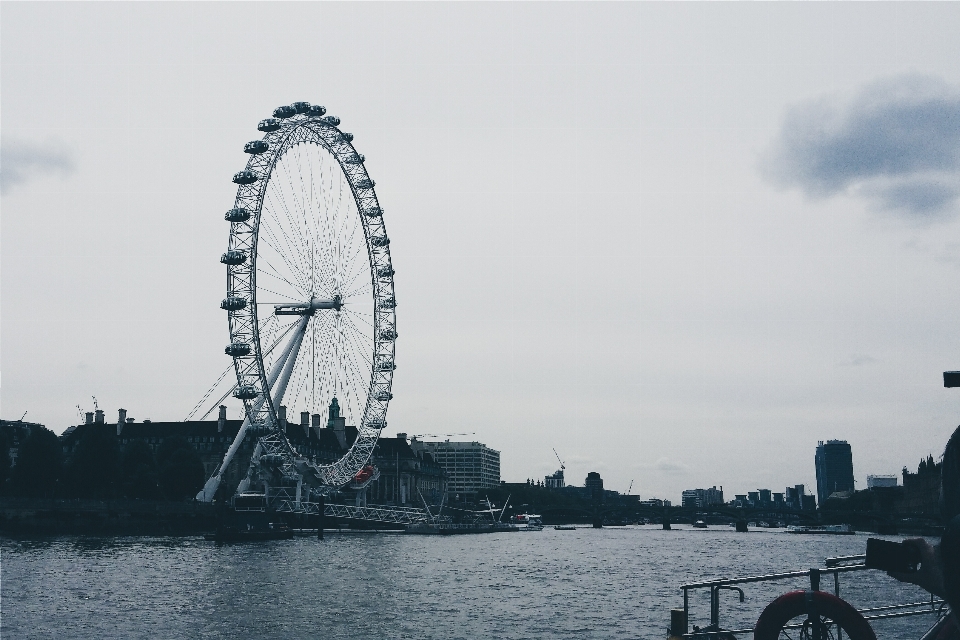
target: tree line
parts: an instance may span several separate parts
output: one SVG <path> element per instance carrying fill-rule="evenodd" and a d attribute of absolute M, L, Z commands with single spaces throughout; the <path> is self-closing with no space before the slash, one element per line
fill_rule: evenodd
<path fill-rule="evenodd" d="M 143 440 L 133 440 L 121 448 L 110 425 L 86 429 L 70 456 L 64 456 L 59 438 L 49 429 L 35 426 L 19 445 L 16 465 L 12 465 L 7 453 L 11 445 L 6 434 L 0 431 L 0 495 L 42 498 L 147 499 L 183 500 L 193 498 L 203 485 L 206 476 L 197 450 L 183 437 L 165 438 L 155 452 Z"/>

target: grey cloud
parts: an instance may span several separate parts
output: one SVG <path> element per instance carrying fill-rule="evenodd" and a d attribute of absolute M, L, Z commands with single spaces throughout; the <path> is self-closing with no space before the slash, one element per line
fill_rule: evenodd
<path fill-rule="evenodd" d="M 662 457 L 656 461 L 654 466 L 659 471 L 666 473 L 676 473 L 685 472 L 689 469 L 686 465 L 681 462 Z"/>
<path fill-rule="evenodd" d="M 861 366 L 878 362 L 875 358 L 866 354 L 853 354 L 848 358 L 838 363 L 842 366 Z"/>
<path fill-rule="evenodd" d="M 798 187 L 810 196 L 826 197 L 850 190 L 874 200 L 878 208 L 922 216 L 942 213 L 951 207 L 960 195 L 960 180 L 955 176 L 960 165 L 960 88 L 933 77 L 911 74 L 878 81 L 864 87 L 853 99 L 844 103 L 831 97 L 793 106 L 786 115 L 779 137 L 765 156 L 762 171 L 768 179 L 784 187 Z"/>
<path fill-rule="evenodd" d="M 12 189 L 36 177 L 47 174 L 68 175 L 74 171 L 75 165 L 72 155 L 61 145 L 54 143 L 41 144 L 5 138 L 0 143 L 0 193 L 7 194 Z"/>

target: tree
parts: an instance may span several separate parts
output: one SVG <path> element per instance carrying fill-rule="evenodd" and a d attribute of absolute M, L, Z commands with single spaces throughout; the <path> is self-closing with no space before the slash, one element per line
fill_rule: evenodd
<path fill-rule="evenodd" d="M 119 467 L 119 449 L 112 425 L 94 424 L 87 426 L 68 462 L 67 475 L 70 485 L 70 492 L 80 497 L 99 498 L 109 498 L 115 496 Z"/>
<path fill-rule="evenodd" d="M 156 463 L 150 446 L 144 440 L 133 440 L 123 448 L 120 464 L 120 488 L 123 495 L 128 498 L 154 499 L 159 496 L 159 476 Z"/>
<path fill-rule="evenodd" d="M 56 494 L 58 483 L 62 473 L 62 451 L 58 437 L 50 430 L 40 426 L 31 427 L 29 435 L 23 440 L 18 450 L 17 464 L 13 467 L 10 480 L 11 492 L 17 495 L 33 497 L 52 497 Z"/>
<path fill-rule="evenodd" d="M 203 486 L 205 477 L 203 465 L 198 453 L 191 444 L 181 437 L 172 437 L 164 439 L 158 450 L 156 456 L 160 479 L 160 485 L 166 497 L 172 500 L 181 500 L 194 497 Z"/>

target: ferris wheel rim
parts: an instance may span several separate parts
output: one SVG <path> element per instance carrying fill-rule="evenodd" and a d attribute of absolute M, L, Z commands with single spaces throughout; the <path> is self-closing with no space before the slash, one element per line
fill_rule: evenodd
<path fill-rule="evenodd" d="M 322 108 L 319 114 L 299 113 L 280 119 L 268 119 L 259 141 L 249 142 L 257 151 L 251 154 L 244 170 L 233 177 L 238 187 L 233 211 L 247 211 L 248 217 L 240 221 L 231 220 L 229 251 L 236 261 L 246 251 L 246 259 L 236 264 L 228 264 L 226 309 L 228 300 L 246 299 L 246 303 L 230 303 L 239 308 L 228 308 L 231 346 L 249 344 L 251 353 L 232 353 L 240 398 L 251 424 L 276 433 L 279 420 L 268 375 L 260 332 L 259 307 L 267 303 L 258 301 L 257 264 L 263 206 L 274 171 L 285 156 L 300 144 L 310 144 L 325 150 L 336 162 L 349 187 L 363 233 L 372 299 L 370 375 L 365 398 L 357 424 L 357 437 L 343 456 L 333 464 L 320 466 L 329 484 L 346 484 L 359 467 L 366 463 L 386 422 L 386 414 L 391 395 L 395 357 L 396 323 L 392 259 L 381 208 L 363 157 L 352 144 L 352 136 L 340 131 L 338 118 L 322 117 Z M 312 299 L 306 305 L 317 304 Z M 286 446 L 296 453 L 287 441 Z"/>

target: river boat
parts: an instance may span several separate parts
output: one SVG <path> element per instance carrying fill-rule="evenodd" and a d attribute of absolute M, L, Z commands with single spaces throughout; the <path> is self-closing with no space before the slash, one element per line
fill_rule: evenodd
<path fill-rule="evenodd" d="M 284 523 L 269 523 L 266 528 L 249 525 L 245 527 L 227 526 L 221 526 L 213 533 L 204 534 L 205 540 L 220 542 L 236 542 L 282 540 L 293 538 L 293 530 Z"/>
<path fill-rule="evenodd" d="M 837 525 L 813 526 L 794 526 L 788 527 L 787 532 L 793 534 L 822 535 L 854 535 L 856 532 L 851 529 L 850 525 L 843 524 Z"/>
<path fill-rule="evenodd" d="M 523 513 L 513 516 L 510 520 L 511 523 L 517 525 L 519 531 L 542 531 L 543 527 L 542 518 L 540 515 Z"/>
<path fill-rule="evenodd" d="M 692 525 L 694 528 L 705 529 L 707 528 L 707 524 L 702 520 L 696 520 Z"/>
<path fill-rule="evenodd" d="M 561 531 L 576 530 L 576 527 L 571 525 L 567 526 L 568 525 L 557 525 L 553 528 L 556 530 Z"/>
<path fill-rule="evenodd" d="M 515 532 L 519 531 L 519 527 L 513 523 L 487 522 L 462 524 L 446 523 L 437 523 L 424 522 L 407 525 L 404 533 L 419 535 L 452 535 L 494 533 Z"/>

